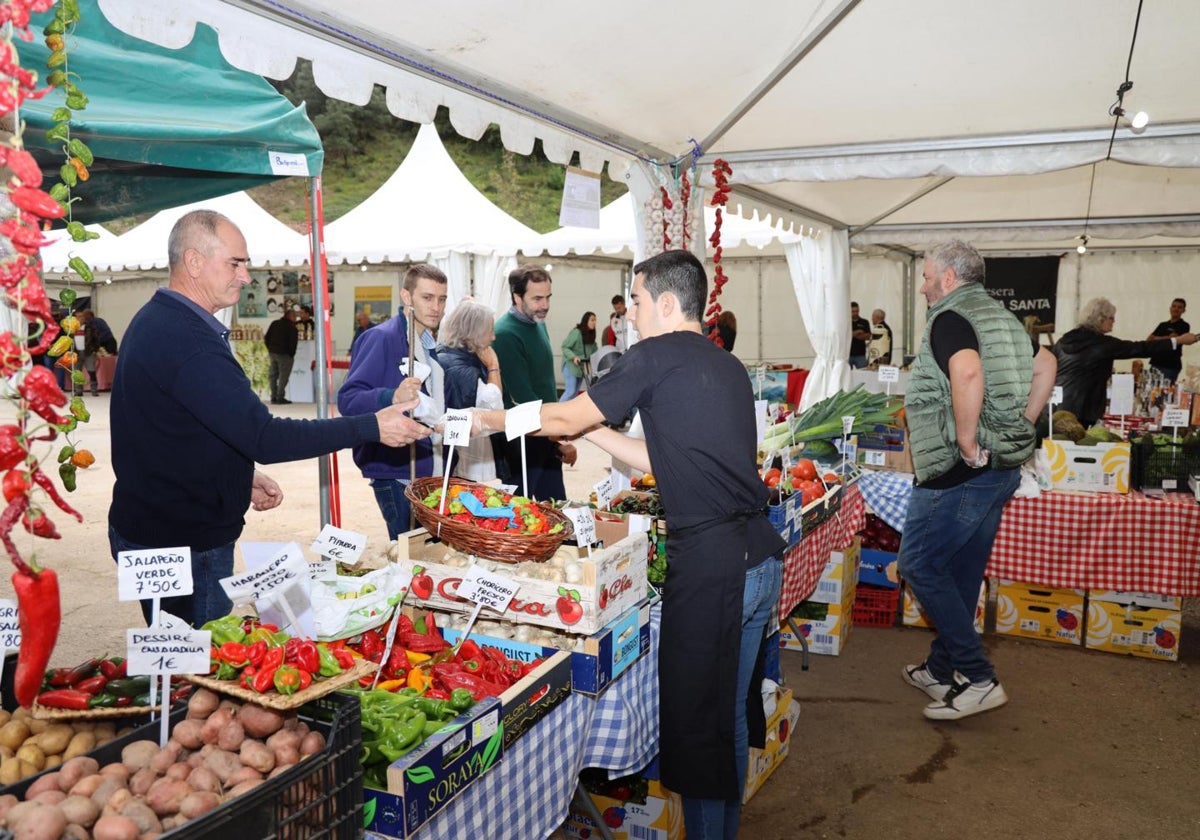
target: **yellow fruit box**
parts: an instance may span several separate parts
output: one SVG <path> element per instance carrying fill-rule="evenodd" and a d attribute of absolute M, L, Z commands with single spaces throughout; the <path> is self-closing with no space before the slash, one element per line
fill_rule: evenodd
<path fill-rule="evenodd" d="M 749 751 L 747 775 L 743 799 L 743 803 L 749 802 L 770 776 L 788 755 L 791 735 L 794 731 L 800 714 L 800 706 L 793 698 L 793 692 L 789 689 L 780 686 L 776 691 L 776 705 L 774 713 L 766 720 L 766 742 L 763 749 L 751 747 Z"/>
<path fill-rule="evenodd" d="M 645 804 L 640 804 L 632 800 L 623 801 L 594 793 L 588 793 L 613 840 L 683 840 L 685 834 L 681 799 L 679 795 L 663 788 L 659 780 L 651 779 Z M 567 838 L 597 838 L 601 836 L 593 818 L 578 804 L 572 803 L 562 830 Z"/>
<path fill-rule="evenodd" d="M 1039 469 L 1047 471 L 1053 489 L 1070 491 L 1128 493 L 1130 486 L 1130 466 L 1131 448 L 1129 443 L 1099 443 L 1093 446 L 1082 446 L 1066 441 L 1046 439 L 1038 455 Z"/>
<path fill-rule="evenodd" d="M 1084 591 L 1073 589 L 1055 589 L 1034 585 L 1000 580 L 997 592 L 995 627 L 997 633 L 1075 645 L 1083 643 Z"/>
<path fill-rule="evenodd" d="M 903 590 L 902 613 L 902 623 L 906 626 L 926 628 L 934 628 L 919 601 L 913 593 L 910 586 L 906 583 Z M 987 596 L 987 585 L 985 581 L 981 586 L 979 599 L 976 606 L 974 624 L 976 631 L 981 634 L 984 632 Z"/>
<path fill-rule="evenodd" d="M 1149 607 L 1137 603 L 1123 604 L 1103 600 L 1089 599 L 1085 648 L 1163 661 L 1178 661 L 1182 619 L 1180 610 Z"/>
<path fill-rule="evenodd" d="M 854 601 L 857 584 L 846 591 L 844 600 L 839 604 L 824 604 L 813 601 L 805 601 L 794 610 L 791 618 L 782 625 L 780 635 L 780 649 L 802 650 L 802 643 L 792 630 L 793 623 L 807 641 L 809 653 L 837 656 L 843 650 L 852 626 Z"/>
<path fill-rule="evenodd" d="M 846 592 L 854 592 L 859 572 L 860 538 L 856 536 L 851 544 L 841 549 L 832 552 L 816 588 L 808 600 L 820 603 L 839 604 L 845 600 Z"/>

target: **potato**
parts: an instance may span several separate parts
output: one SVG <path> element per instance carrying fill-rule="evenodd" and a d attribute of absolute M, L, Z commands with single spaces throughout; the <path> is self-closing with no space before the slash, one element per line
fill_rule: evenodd
<path fill-rule="evenodd" d="M 73 735 L 62 753 L 64 763 L 72 759 L 83 755 L 89 752 L 97 746 L 96 736 L 94 732 L 90 731 L 79 731 Z"/>
<path fill-rule="evenodd" d="M 35 744 L 31 739 L 18 749 L 15 757 L 34 766 L 40 772 L 45 767 L 45 752 Z"/>
<path fill-rule="evenodd" d="M 110 722 L 102 722 L 94 725 L 91 730 L 95 737 L 98 744 L 104 743 L 114 738 L 116 734 L 116 727 L 114 723 Z"/>
<path fill-rule="evenodd" d="M 20 802 L 15 795 L 10 794 L 6 794 L 0 797 L 0 822 L 2 822 L 11 808 Z"/>
<path fill-rule="evenodd" d="M 220 730 L 218 737 L 217 744 L 219 748 L 227 751 L 234 752 L 238 751 L 245 737 L 244 728 L 241 722 L 235 718 Z"/>
<path fill-rule="evenodd" d="M 243 766 L 225 780 L 225 786 L 232 788 L 246 781 L 261 781 L 263 777 L 262 773 L 253 767 Z M 198 789 L 204 789 L 199 785 L 193 784 Z"/>
<path fill-rule="evenodd" d="M 8 722 L 12 717 L 11 713 L 7 710 L 0 709 L 0 726 L 2 726 Z"/>
<path fill-rule="evenodd" d="M 193 792 L 191 787 L 185 781 L 167 778 L 163 778 L 154 783 L 146 795 L 146 803 L 159 817 L 168 816 L 179 812 L 181 803 L 187 795 Z"/>
<path fill-rule="evenodd" d="M 61 790 L 61 774 L 58 772 L 52 772 L 41 776 L 30 784 L 26 791 L 25 798 L 32 799 L 45 790 Z"/>
<path fill-rule="evenodd" d="M 15 756 L 15 751 L 6 746 L 0 745 L 0 758 L 10 758 Z"/>
<path fill-rule="evenodd" d="M 27 722 L 31 735 L 38 735 L 44 731 L 52 725 L 50 721 L 31 717 Z"/>
<path fill-rule="evenodd" d="M 132 793 L 127 787 L 121 787 L 113 791 L 102 810 L 103 813 L 120 813 L 124 806 L 135 799 Z"/>
<path fill-rule="evenodd" d="M 197 687 L 193 692 L 187 704 L 187 719 L 206 720 L 220 705 L 221 697 L 209 689 Z"/>
<path fill-rule="evenodd" d="M 80 795 L 68 795 L 59 805 L 69 823 L 76 824 L 86 827 L 92 825 L 99 816 L 100 808 L 89 797 Z"/>
<path fill-rule="evenodd" d="M 61 755 L 54 754 L 56 755 L 47 755 L 44 763 L 43 770 L 47 770 L 59 767 L 63 760 Z"/>
<path fill-rule="evenodd" d="M 278 751 L 281 748 L 290 748 L 298 751 L 300 744 L 302 740 L 302 736 L 295 730 L 282 730 L 275 733 L 266 740 L 266 746 L 274 751 Z"/>
<path fill-rule="evenodd" d="M 132 773 L 144 767 L 148 767 L 155 756 L 159 751 L 159 746 L 154 740 L 138 740 L 127 745 L 121 750 L 122 762 Z"/>
<path fill-rule="evenodd" d="M 179 812 L 181 816 L 191 819 L 199 816 L 217 807 L 221 801 L 220 796 L 214 792 L 206 791 L 194 791 L 186 797 L 181 804 Z"/>
<path fill-rule="evenodd" d="M 67 794 L 60 790 L 56 786 L 52 789 L 44 789 L 35 795 L 31 796 L 27 793 L 26 796 L 27 801 L 36 801 L 43 804 L 50 805 L 57 805 L 67 798 Z"/>
<path fill-rule="evenodd" d="M 104 815 L 97 820 L 92 831 L 93 840 L 138 840 L 140 834 L 136 822 L 131 818 L 121 815 Z"/>
<path fill-rule="evenodd" d="M 300 754 L 303 757 L 319 753 L 325 749 L 326 745 L 326 740 L 322 733 L 315 731 L 311 731 L 304 736 L 300 746 Z"/>
<path fill-rule="evenodd" d="M 282 746 L 274 752 L 275 764 L 276 769 L 280 768 L 289 767 L 299 762 L 301 757 L 299 751 L 295 748 L 291 746 Z"/>
<path fill-rule="evenodd" d="M 138 826 L 140 832 L 144 834 L 150 832 L 158 833 L 162 831 L 162 825 L 158 816 L 145 802 L 134 800 L 123 806 L 119 813 L 132 819 Z"/>
<path fill-rule="evenodd" d="M 112 776 L 100 773 L 93 773 L 82 778 L 66 792 L 72 795 L 79 795 L 91 797 L 105 779 Z"/>
<path fill-rule="evenodd" d="M 193 768 L 185 762 L 179 762 L 170 766 L 164 775 L 169 778 L 182 780 L 186 780 L 193 770 Z"/>
<path fill-rule="evenodd" d="M 47 728 L 36 737 L 37 744 L 43 751 L 47 755 L 59 754 L 63 753 L 75 734 L 73 727 L 65 724 L 57 724 Z"/>
<path fill-rule="evenodd" d="M 61 837 L 61 840 L 92 840 L 91 834 L 86 827 L 78 824 L 68 823 Z"/>
<path fill-rule="evenodd" d="M 178 761 L 183 748 L 179 742 L 174 739 L 169 739 L 166 744 L 152 759 L 149 765 L 149 768 L 160 774 L 165 774 L 168 768 Z"/>
<path fill-rule="evenodd" d="M 65 791 L 70 791 L 81 778 L 99 773 L 99 765 L 96 759 L 85 756 L 78 756 L 65 761 L 58 771 L 57 776 L 60 788 Z"/>
<path fill-rule="evenodd" d="M 221 792 L 223 786 L 221 781 L 212 771 L 205 767 L 198 767 L 192 769 L 186 780 L 193 789 L 197 791 L 205 791 L 217 793 Z"/>
<path fill-rule="evenodd" d="M 6 814 L 6 819 L 7 823 L 10 827 L 19 822 L 25 813 L 34 809 L 38 806 L 38 803 L 28 802 L 19 802 L 10 808 Z"/>
<path fill-rule="evenodd" d="M 100 769 L 99 773 L 104 776 L 110 776 L 126 782 L 131 776 L 130 770 L 123 763 L 115 762 Z"/>
<path fill-rule="evenodd" d="M 136 796 L 143 796 L 159 778 L 159 774 L 155 772 L 152 768 L 142 768 L 129 779 L 129 790 Z"/>
<path fill-rule="evenodd" d="M 171 737 L 183 747 L 190 750 L 199 749 L 204 743 L 201 736 L 203 722 L 196 720 L 186 719 L 176 724 Z"/>
<path fill-rule="evenodd" d="M 245 704 L 239 714 L 239 719 L 243 726 L 246 735 L 255 738 L 266 738 L 283 728 L 285 720 L 285 716 L 278 712 L 252 704 Z"/>
<path fill-rule="evenodd" d="M 14 755 L 11 757 L 0 759 L 0 786 L 7 786 L 16 783 L 22 778 L 21 773 L 21 761 Z"/>
<path fill-rule="evenodd" d="M 29 810 L 21 812 L 18 818 L 14 820 L 10 814 L 9 827 L 13 832 L 14 840 L 59 840 L 67 824 L 66 818 L 57 806 L 35 803 L 26 803 L 32 806 Z"/>
<path fill-rule="evenodd" d="M 205 757 L 203 765 L 214 773 L 223 783 L 245 763 L 237 754 L 215 749 Z M 245 741 L 241 749 L 246 750 L 246 744 L 255 742 Z M 259 748 L 269 753 L 260 743 Z"/>
<path fill-rule="evenodd" d="M 124 781 L 113 776 L 102 776 L 102 780 L 95 788 L 90 798 L 99 806 L 103 808 L 109 801 L 116 790 L 126 789 Z"/>
<path fill-rule="evenodd" d="M 252 739 L 247 739 L 242 743 L 239 755 L 242 764 L 252 767 L 264 773 L 271 771 L 276 765 L 275 754 L 272 750 L 260 742 Z"/>
<path fill-rule="evenodd" d="M 9 748 L 15 753 L 31 735 L 29 724 L 25 720 L 13 719 L 0 728 L 0 744 Z"/>
<path fill-rule="evenodd" d="M 240 783 L 229 790 L 227 794 L 227 799 L 239 796 L 255 788 L 262 783 L 262 780 L 249 780 Z"/>
<path fill-rule="evenodd" d="M 17 758 L 19 768 L 20 778 L 24 779 L 37 774 L 40 770 L 34 765 L 23 759 Z"/>
<path fill-rule="evenodd" d="M 201 737 L 205 744 L 216 744 L 222 730 L 232 722 L 234 718 L 233 712 L 227 708 L 219 708 L 202 724 Z"/>

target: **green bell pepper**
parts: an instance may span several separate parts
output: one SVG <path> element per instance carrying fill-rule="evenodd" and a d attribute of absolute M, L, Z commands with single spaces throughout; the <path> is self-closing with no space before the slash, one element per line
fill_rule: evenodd
<path fill-rule="evenodd" d="M 338 675 L 343 671 L 341 667 L 332 651 L 325 644 L 318 644 L 317 647 L 319 663 L 319 675 L 326 678 Z"/>
<path fill-rule="evenodd" d="M 236 616 L 231 615 L 211 620 L 203 625 L 200 629 L 211 632 L 211 644 L 215 648 L 227 642 L 246 643 L 246 634 L 242 628 L 242 619 Z"/>

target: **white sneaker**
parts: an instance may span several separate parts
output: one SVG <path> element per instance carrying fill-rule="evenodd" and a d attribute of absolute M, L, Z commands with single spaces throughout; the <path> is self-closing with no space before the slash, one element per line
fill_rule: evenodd
<path fill-rule="evenodd" d="M 943 683 L 936 679 L 929 671 L 923 661 L 920 665 L 906 665 L 902 671 L 902 677 L 908 683 L 920 689 L 935 701 L 941 701 L 955 685 L 951 683 Z"/>
<path fill-rule="evenodd" d="M 955 720 L 993 709 L 1003 705 L 1009 700 L 998 680 L 993 679 L 983 684 L 976 684 L 965 681 L 958 683 L 949 690 L 941 700 L 927 705 L 923 711 L 924 716 L 933 720 Z"/>

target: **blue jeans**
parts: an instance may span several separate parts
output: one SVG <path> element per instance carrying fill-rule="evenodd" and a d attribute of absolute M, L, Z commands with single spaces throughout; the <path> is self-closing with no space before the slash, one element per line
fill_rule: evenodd
<path fill-rule="evenodd" d="M 849 358 L 849 364 L 852 369 L 859 369 L 866 368 L 868 363 L 866 355 L 851 355 Z"/>
<path fill-rule="evenodd" d="M 572 374 L 565 363 L 563 367 L 564 385 L 564 391 L 559 401 L 565 402 L 575 397 L 579 392 L 581 382 L 581 378 Z"/>
<path fill-rule="evenodd" d="M 219 582 L 221 578 L 231 577 L 234 569 L 234 542 L 201 552 L 192 551 L 191 562 L 193 581 L 193 595 L 160 599 L 160 609 L 178 617 L 197 628 L 209 621 L 230 614 L 233 606 Z M 115 563 L 120 552 L 164 547 L 135 544 L 125 539 L 110 526 L 109 531 L 110 550 Z M 152 617 L 152 600 L 141 600 L 139 606 L 148 625 Z"/>
<path fill-rule="evenodd" d="M 930 673 L 941 682 L 952 683 L 955 670 L 976 684 L 994 679 L 994 669 L 986 656 L 980 637 L 973 626 L 980 589 L 1004 506 L 1019 484 L 1019 469 L 991 470 L 944 491 L 914 487 L 905 522 L 899 560 L 899 572 L 909 584 L 937 631 L 925 663 Z"/>
<path fill-rule="evenodd" d="M 398 479 L 369 479 L 388 530 L 389 539 L 396 540 L 399 534 L 410 531 L 410 503 L 404 494 L 409 481 Z"/>
<path fill-rule="evenodd" d="M 749 570 L 745 579 L 742 626 L 735 699 L 735 767 L 740 784 L 737 798 L 732 800 L 683 797 L 682 802 L 686 833 L 689 840 L 736 840 L 742 804 L 741 798 L 748 767 L 748 727 L 746 713 L 746 700 L 759 648 L 768 632 L 773 632 L 781 589 L 782 563 L 778 558 L 771 557 Z"/>

